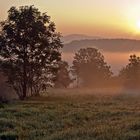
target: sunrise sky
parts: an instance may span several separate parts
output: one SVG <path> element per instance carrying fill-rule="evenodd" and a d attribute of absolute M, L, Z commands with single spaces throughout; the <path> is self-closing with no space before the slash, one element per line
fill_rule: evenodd
<path fill-rule="evenodd" d="M 140 39 L 140 1 L 138 0 L 4 0 L 0 0 L 0 20 L 2 20 L 6 18 L 7 14 L 7 10 L 12 6 L 33 5 L 38 8 L 43 12 L 47 12 L 52 18 L 52 20 L 56 23 L 57 31 L 61 32 L 63 35 L 76 33 L 81 34 L 86 34 L 95 36 L 110 37 L 114 37 L 133 38 Z"/>
<path fill-rule="evenodd" d="M 70 34 L 84 34 L 92 36 L 97 36 L 105 38 L 123 38 L 140 39 L 140 0 L 0 0 L 0 20 L 4 20 L 7 16 L 7 12 L 11 6 L 16 6 L 16 7 L 28 5 L 33 5 L 38 8 L 42 12 L 47 12 L 50 17 L 51 15 L 51 20 L 55 22 L 57 31 L 62 33 L 63 36 Z M 111 65 L 114 72 L 117 72 L 124 66 L 128 63 L 128 59 L 130 54 L 140 54 L 140 52 L 129 52 L 123 53 L 119 52 L 104 52 L 105 60 Z M 63 59 L 69 62 L 73 60 L 73 54 L 68 54 L 63 54 Z"/>

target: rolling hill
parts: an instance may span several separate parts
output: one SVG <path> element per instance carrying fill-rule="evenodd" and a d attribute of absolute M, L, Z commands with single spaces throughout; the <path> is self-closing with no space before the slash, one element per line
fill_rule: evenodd
<path fill-rule="evenodd" d="M 63 48 L 62 53 L 63 60 L 67 61 L 71 66 L 75 52 L 77 52 L 80 48 L 84 48 L 91 47 L 98 48 L 103 54 L 105 58 L 105 59 L 109 65 L 111 65 L 112 70 L 115 74 L 119 74 L 118 73 L 122 67 L 124 67 L 128 62 L 129 57 L 132 53 L 133 54 L 139 55 L 140 49 L 140 40 L 124 39 L 85 39 L 81 40 L 74 40 L 68 43 L 65 43 Z"/>
<path fill-rule="evenodd" d="M 65 43 L 69 43 L 75 40 L 79 40 L 90 39 L 98 39 L 101 37 L 95 36 L 90 36 L 82 34 L 72 34 L 62 37 L 62 41 Z"/>
<path fill-rule="evenodd" d="M 140 40 L 124 39 L 86 39 L 82 40 L 75 40 L 69 43 L 64 44 L 63 52 L 74 52 L 80 49 L 81 48 L 91 47 L 95 47 L 99 49 L 100 50 L 107 52 L 122 52 L 120 53 L 127 52 L 135 52 L 140 51 Z"/>

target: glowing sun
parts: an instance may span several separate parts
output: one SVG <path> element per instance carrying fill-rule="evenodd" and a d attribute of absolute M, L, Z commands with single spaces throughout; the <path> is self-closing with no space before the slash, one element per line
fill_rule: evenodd
<path fill-rule="evenodd" d="M 136 27 L 137 25 L 137 29 L 139 29 L 140 31 L 140 20 L 138 21 Z"/>

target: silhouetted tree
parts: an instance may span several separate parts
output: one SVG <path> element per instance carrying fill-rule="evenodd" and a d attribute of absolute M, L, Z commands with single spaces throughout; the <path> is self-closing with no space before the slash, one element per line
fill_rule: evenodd
<path fill-rule="evenodd" d="M 20 99 L 24 99 L 29 91 L 30 89 L 31 94 L 38 94 L 41 89 L 47 85 L 46 83 L 50 74 L 56 71 L 57 67 L 57 62 L 61 60 L 61 55 L 59 50 L 62 46 L 60 39 L 60 34 L 55 32 L 55 27 L 54 23 L 50 21 L 50 17 L 45 13 L 42 14 L 38 9 L 33 6 L 23 6 L 18 9 L 12 6 L 8 12 L 8 17 L 6 21 L 1 22 L 1 26 L 2 30 L 0 34 L 0 50 L 1 68 L 8 78 L 8 81 L 12 86 L 20 98 Z"/>
<path fill-rule="evenodd" d="M 102 86 L 100 85 L 105 84 L 105 81 L 109 80 L 110 76 L 111 78 L 112 72 L 110 70 L 110 65 L 109 67 L 105 61 L 103 56 L 97 49 L 93 48 L 82 48 L 84 49 L 80 49 L 75 55 L 73 63 L 72 70 L 73 75 L 77 77 L 77 85 L 79 85 L 81 81 L 82 82 L 84 86 L 93 86 L 91 87 Z"/>
<path fill-rule="evenodd" d="M 125 87 L 126 86 L 128 88 L 138 88 L 140 84 L 140 57 L 138 57 L 134 54 L 135 55 L 131 55 L 129 61 L 128 65 L 125 66 L 127 67 L 125 67 L 120 71 L 119 76 L 122 81 Z"/>
<path fill-rule="evenodd" d="M 73 81 L 72 77 L 70 77 L 70 72 L 68 63 L 64 61 L 61 61 L 59 64 L 59 66 L 58 71 L 56 75 L 54 84 L 56 84 L 53 86 L 57 87 L 62 88 L 67 88 Z"/>

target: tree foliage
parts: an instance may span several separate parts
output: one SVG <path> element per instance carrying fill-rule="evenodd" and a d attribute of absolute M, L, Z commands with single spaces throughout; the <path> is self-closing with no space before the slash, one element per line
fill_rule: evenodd
<path fill-rule="evenodd" d="M 137 88 L 139 87 L 140 79 L 140 57 L 138 57 L 134 54 L 135 55 L 131 55 L 129 61 L 129 63 L 125 66 L 127 67 L 125 67 L 120 71 L 119 76 L 122 80 L 125 87 L 126 86 L 128 88 Z"/>
<path fill-rule="evenodd" d="M 63 88 L 67 88 L 73 81 L 72 77 L 70 76 L 70 72 L 68 63 L 65 61 L 61 61 L 59 64 L 58 71 L 55 78 L 55 87 Z"/>
<path fill-rule="evenodd" d="M 91 86 L 93 87 L 100 86 L 111 77 L 112 73 L 110 70 L 110 65 L 109 67 L 105 61 L 103 56 L 97 49 L 93 48 L 82 48 L 84 49 L 80 49 L 75 55 L 72 68 L 72 72 L 77 78 L 78 85 L 81 81 L 84 86 Z"/>
<path fill-rule="evenodd" d="M 57 70 L 57 64 L 61 58 L 60 49 L 62 46 L 60 39 L 60 34 L 55 32 L 55 24 L 50 21 L 50 17 L 45 13 L 41 13 L 38 9 L 33 6 L 23 6 L 18 9 L 12 6 L 8 12 L 8 17 L 6 21 L 1 22 L 1 26 L 2 30 L 0 34 L 0 52 L 1 68 L 8 78 L 8 81 L 12 86 L 21 99 L 23 99 L 29 94 L 39 94 L 40 90 L 44 89 L 46 87 L 52 76 Z"/>

